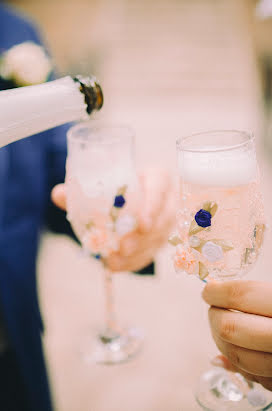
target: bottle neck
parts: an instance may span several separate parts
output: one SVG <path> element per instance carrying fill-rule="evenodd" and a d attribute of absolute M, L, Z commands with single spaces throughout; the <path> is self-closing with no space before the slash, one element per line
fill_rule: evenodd
<path fill-rule="evenodd" d="M 94 76 L 92 76 L 84 77 L 79 75 L 73 78 L 75 82 L 80 84 L 80 91 L 84 94 L 85 98 L 85 102 L 87 106 L 86 110 L 89 115 L 95 110 L 99 110 L 102 108 L 103 104 L 103 95 L 101 87 Z"/>

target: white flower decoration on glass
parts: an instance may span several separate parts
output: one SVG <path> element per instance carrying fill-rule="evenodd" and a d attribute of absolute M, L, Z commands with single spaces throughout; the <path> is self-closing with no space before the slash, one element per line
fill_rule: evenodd
<path fill-rule="evenodd" d="M 120 250 L 120 240 L 115 236 L 110 236 L 108 243 L 108 247 L 111 251 L 116 252 Z"/>
<path fill-rule="evenodd" d="M 137 224 L 136 218 L 131 215 L 126 214 L 121 216 L 116 220 L 115 226 L 116 232 L 119 234 L 117 235 L 123 236 L 131 232 L 136 228 Z"/>
<path fill-rule="evenodd" d="M 190 246 L 193 247 L 199 247 L 201 243 L 200 239 L 196 236 L 191 236 L 189 240 Z"/>
<path fill-rule="evenodd" d="M 202 254 L 208 261 L 213 263 L 219 261 L 223 258 L 223 251 L 221 246 L 216 244 L 211 241 L 209 241 L 205 243 L 205 244 L 202 248 Z"/>
<path fill-rule="evenodd" d="M 52 64 L 44 49 L 40 46 L 34 43 L 29 41 L 14 46 L 2 54 L 0 61 L 0 76 L 7 80 L 11 80 L 18 86 L 25 86 L 39 84 L 45 82 L 52 71 Z"/>

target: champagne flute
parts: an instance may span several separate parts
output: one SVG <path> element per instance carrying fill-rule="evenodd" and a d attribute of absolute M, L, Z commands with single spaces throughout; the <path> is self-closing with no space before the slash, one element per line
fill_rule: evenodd
<path fill-rule="evenodd" d="M 137 199 L 139 191 L 133 156 L 133 133 L 129 128 L 121 126 L 111 126 L 99 124 L 95 121 L 90 121 L 73 126 L 68 132 L 68 154 L 66 168 L 67 205 L 67 217 L 85 252 L 102 263 L 104 267 L 105 297 L 106 301 L 105 307 L 106 317 L 105 325 L 98 337 L 94 348 L 89 347 L 84 353 L 85 359 L 107 364 L 113 364 L 125 361 L 136 354 L 140 349 L 142 342 L 142 334 L 138 329 L 132 328 L 122 329 L 116 321 L 114 307 L 114 297 L 111 271 L 107 267 L 106 259 L 111 253 L 119 250 L 121 240 L 137 228 Z"/>
<path fill-rule="evenodd" d="M 259 176 L 253 135 L 238 131 L 230 130 L 226 131 L 215 131 L 196 134 L 177 140 L 178 163 L 181 191 L 180 209 L 177 214 L 177 230 L 169 239 L 170 243 L 176 247 L 174 258 L 175 270 L 179 273 L 185 273 L 198 276 L 202 281 L 206 282 L 211 278 L 221 281 L 237 279 L 245 275 L 252 268 L 258 257 L 263 241 L 265 227 L 263 201 L 260 191 Z M 213 368 L 202 376 L 199 382 L 196 394 L 196 399 L 203 409 L 212 411 L 225 410 L 258 410 L 267 406 L 271 401 L 271 394 L 262 387 L 247 381 L 240 374 L 230 372 L 220 368 Z"/>

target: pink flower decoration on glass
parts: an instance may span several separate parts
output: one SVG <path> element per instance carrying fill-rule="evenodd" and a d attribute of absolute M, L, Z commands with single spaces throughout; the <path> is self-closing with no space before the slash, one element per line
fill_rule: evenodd
<path fill-rule="evenodd" d="M 103 250 L 107 243 L 108 237 L 107 232 L 105 229 L 99 228 L 93 228 L 91 232 L 89 238 L 88 245 L 90 249 L 93 253 L 98 253 L 102 251 L 100 250 Z"/>
<path fill-rule="evenodd" d="M 184 271 L 189 274 L 193 274 L 196 272 L 198 265 L 198 261 L 196 257 L 192 251 L 188 248 L 185 248 L 183 245 L 179 244 L 176 248 L 176 254 L 174 258 L 174 265 L 176 270 L 179 271 Z"/>

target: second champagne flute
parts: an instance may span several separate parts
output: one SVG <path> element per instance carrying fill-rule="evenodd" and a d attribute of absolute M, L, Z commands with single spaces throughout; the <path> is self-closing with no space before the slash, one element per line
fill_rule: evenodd
<path fill-rule="evenodd" d="M 198 276 L 202 280 L 206 282 L 211 278 L 220 281 L 235 280 L 247 274 L 257 260 L 262 245 L 265 228 L 264 210 L 260 186 L 259 176 L 254 139 L 253 135 L 241 131 L 229 130 L 223 130 L 195 134 L 177 140 L 178 165 L 179 169 L 181 192 L 180 210 L 177 217 L 177 231 L 169 240 L 176 248 L 174 263 L 177 272 Z M 204 410 L 215 411 L 240 411 L 268 409 L 271 405 L 271 394 L 259 385 L 249 382 L 237 373 L 233 373 L 221 368 L 212 368 L 201 377 L 196 394 L 196 399 Z"/>
<path fill-rule="evenodd" d="M 97 337 L 95 346 L 89 346 L 84 355 L 87 360 L 93 359 L 97 362 L 108 364 L 113 364 L 125 361 L 136 354 L 140 349 L 142 342 L 142 334 L 138 329 L 132 328 L 123 329 L 117 323 L 115 317 L 112 278 L 112 274 L 106 264 L 107 258 L 111 253 L 119 250 L 121 239 L 133 232 L 137 227 L 137 200 L 139 188 L 135 168 L 133 152 L 133 132 L 127 127 L 102 125 L 92 121 L 76 125 L 68 131 L 68 153 L 66 169 L 67 204 L 67 217 L 85 252 L 102 263 L 104 268 L 106 322 L 104 327 Z"/>

